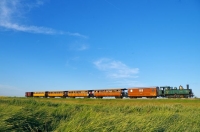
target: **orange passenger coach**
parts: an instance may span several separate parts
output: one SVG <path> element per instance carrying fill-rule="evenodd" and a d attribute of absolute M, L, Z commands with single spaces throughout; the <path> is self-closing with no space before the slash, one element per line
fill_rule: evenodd
<path fill-rule="evenodd" d="M 152 98 L 156 98 L 158 95 L 159 88 L 157 87 L 145 87 L 143 88 L 128 88 L 128 96 L 131 98 L 139 98 L 143 97 Z"/>

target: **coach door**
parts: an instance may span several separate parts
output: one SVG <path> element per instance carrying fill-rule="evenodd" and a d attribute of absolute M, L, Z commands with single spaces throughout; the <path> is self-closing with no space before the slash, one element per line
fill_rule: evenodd
<path fill-rule="evenodd" d="M 88 97 L 94 97 L 94 91 L 92 90 L 88 90 Z"/>
<path fill-rule="evenodd" d="M 67 97 L 68 95 L 68 91 L 64 91 L 64 97 Z"/>
<path fill-rule="evenodd" d="M 127 95 L 127 90 L 125 89 L 121 89 L 121 91 L 122 97 L 126 97 Z"/>
<path fill-rule="evenodd" d="M 45 91 L 45 98 L 49 97 L 48 96 L 48 91 Z"/>

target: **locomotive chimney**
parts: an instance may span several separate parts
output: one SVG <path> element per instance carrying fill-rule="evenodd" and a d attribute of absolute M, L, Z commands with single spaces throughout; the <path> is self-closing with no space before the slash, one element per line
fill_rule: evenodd
<path fill-rule="evenodd" d="M 189 84 L 188 85 L 187 83 L 186 88 L 189 89 Z"/>

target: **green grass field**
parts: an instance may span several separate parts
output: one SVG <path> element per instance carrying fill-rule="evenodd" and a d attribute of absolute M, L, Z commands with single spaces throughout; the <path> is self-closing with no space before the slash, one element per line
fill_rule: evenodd
<path fill-rule="evenodd" d="M 111 132 L 109 131 L 118 132 L 133 132 L 131 131 L 140 132 L 200 132 L 200 99 L 132 99 L 134 100 L 126 99 L 121 100 L 119 99 L 63 99 L 57 98 L 53 99 L 47 98 L 12 98 L 0 97 L 0 131 L 27 132 L 47 131 L 62 132 Z"/>

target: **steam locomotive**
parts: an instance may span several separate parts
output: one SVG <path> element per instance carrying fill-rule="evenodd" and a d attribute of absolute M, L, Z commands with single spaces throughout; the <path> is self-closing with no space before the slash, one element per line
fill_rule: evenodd
<path fill-rule="evenodd" d="M 151 98 L 155 98 L 159 97 L 168 98 L 191 98 L 194 96 L 192 91 L 193 90 L 189 88 L 189 84 L 187 84 L 185 90 L 180 84 L 179 88 L 175 87 L 174 88 L 169 86 L 151 87 L 142 87 L 122 88 L 118 88 L 106 89 L 86 90 L 76 90 L 56 91 L 50 91 L 30 92 L 25 92 L 25 96 L 28 97 L 34 97 L 53 98 L 57 97 L 66 98 L 74 98 L 78 97 L 91 98 L 101 98 L 106 97 L 125 98 L 144 98 L 142 97 Z"/>

